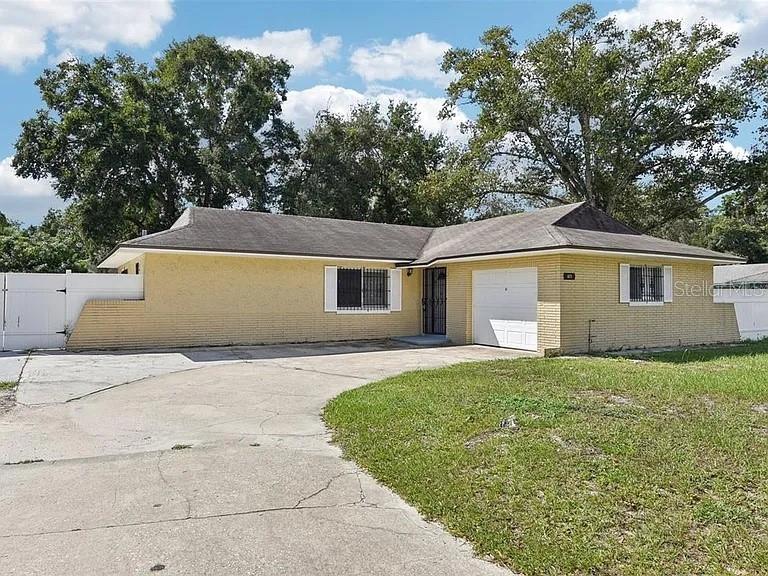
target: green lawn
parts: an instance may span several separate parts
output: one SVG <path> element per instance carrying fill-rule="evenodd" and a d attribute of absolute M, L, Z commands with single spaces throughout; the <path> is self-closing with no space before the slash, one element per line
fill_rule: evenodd
<path fill-rule="evenodd" d="M 0 381 L 0 391 L 13 389 L 16 386 L 16 382 L 8 381 Z"/>
<path fill-rule="evenodd" d="M 643 361 L 601 358 L 565 359 L 527 359 L 466 364 L 444 369 L 414 372 L 348 391 L 328 404 L 324 417 L 345 453 L 419 509 L 427 518 L 439 520 L 448 530 L 473 542 L 476 552 L 526 575 L 551 574 L 681 575 L 686 574 L 768 574 L 768 341 L 734 348 L 659 354 Z M 511 418 L 516 425 L 504 428 L 500 422 Z"/>

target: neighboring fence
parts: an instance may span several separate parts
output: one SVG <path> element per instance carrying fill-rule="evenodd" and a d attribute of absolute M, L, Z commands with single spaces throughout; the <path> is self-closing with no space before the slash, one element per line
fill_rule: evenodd
<path fill-rule="evenodd" d="M 768 289 L 716 288 L 714 292 L 714 303 L 732 303 L 735 309 L 740 335 L 743 340 L 756 340 L 768 337 Z"/>
<path fill-rule="evenodd" d="M 753 287 L 752 280 L 758 276 L 768 273 L 768 264 L 755 264 L 751 265 L 727 265 L 714 267 L 714 284 L 733 284 L 732 288 L 714 288 L 713 300 L 717 303 L 732 303 L 734 306 L 741 338 L 745 340 L 755 340 L 768 337 L 768 288 L 761 288 Z"/>
<path fill-rule="evenodd" d="M 0 273 L 0 286 L 2 290 L 2 350 L 56 349 L 65 347 L 67 336 L 74 326 L 85 303 L 89 300 L 143 300 L 143 275 L 95 274 L 74 274 Z"/>

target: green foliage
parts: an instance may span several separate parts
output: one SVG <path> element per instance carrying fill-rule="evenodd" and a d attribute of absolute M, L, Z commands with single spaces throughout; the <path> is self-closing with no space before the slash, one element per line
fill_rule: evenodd
<path fill-rule="evenodd" d="M 18 224 L 10 222 L 0 214 L 0 272 L 46 272 L 55 273 L 70 270 L 74 272 L 83 272 L 88 271 L 91 258 L 90 245 L 80 230 L 77 218 L 71 208 L 64 211 L 50 210 L 40 225 L 22 229 Z"/>
<path fill-rule="evenodd" d="M 402 224 L 433 225 L 461 221 L 466 208 L 462 197 L 433 179 L 439 168 L 454 156 L 442 136 L 426 134 L 418 123 L 418 115 L 413 104 L 391 102 L 384 113 L 378 104 L 362 104 L 352 109 L 349 119 L 326 111 L 319 114 L 315 125 L 305 136 L 298 159 L 285 183 L 282 195 L 282 208 L 286 213 Z"/>
<path fill-rule="evenodd" d="M 760 186 L 754 191 L 741 191 L 726 197 L 716 214 L 710 220 L 706 240 L 706 244 L 713 249 L 733 253 L 746 258 L 749 263 L 768 262 L 768 187 Z"/>
<path fill-rule="evenodd" d="M 290 65 L 284 60 L 259 56 L 247 51 L 229 49 L 210 37 L 200 36 L 180 43 L 173 43 L 156 62 L 156 77 L 163 92 L 175 95 L 174 103 L 180 113 L 178 128 L 187 133 L 195 144 L 193 152 L 196 162 L 196 172 L 184 199 L 198 206 L 227 207 L 239 200 L 245 202 L 249 209 L 263 211 L 272 204 L 272 180 L 291 158 L 298 143 L 298 136 L 291 126 L 280 118 L 282 104 L 286 96 L 286 82 L 290 73 Z"/>
<path fill-rule="evenodd" d="M 756 262 L 768 259 L 765 191 L 768 172 L 768 55 L 754 54 L 725 76 L 722 65 L 732 54 L 739 38 L 703 21 L 688 29 L 671 20 L 624 31 L 611 19 L 598 19 L 590 4 L 578 4 L 562 13 L 555 28 L 520 49 L 509 28 L 494 27 L 484 33 L 479 50 L 453 49 L 446 54 L 442 67 L 455 75 L 443 114 L 448 116 L 456 103 L 472 107 L 468 146 L 423 132 L 415 108 L 406 102 L 354 107 L 349 117 L 323 112 L 303 139 L 280 117 L 291 67 L 285 61 L 231 49 L 204 35 L 173 43 L 149 66 L 121 54 L 85 62 L 72 59 L 44 72 L 37 81 L 44 107 L 22 124 L 13 164 L 20 177 L 51 178 L 57 195 L 71 202 L 65 230 L 81 230 L 52 251 L 60 255 L 82 241 L 80 259 L 92 261 L 123 239 L 168 228 L 186 205 L 274 210 L 295 214 L 418 225 L 442 225 L 582 199 L 647 232 L 741 254 Z M 0 219 L 4 245 L 16 255 L 37 254 L 27 265 L 55 269 L 57 256 L 36 259 L 44 249 L 31 247 L 45 232 L 28 232 Z M 725 143 L 750 121 L 759 121 L 756 143 L 746 156 L 732 154 Z M 704 207 L 721 196 L 728 197 L 713 220 Z"/>
<path fill-rule="evenodd" d="M 725 77 L 718 77 L 722 63 L 731 55 L 739 39 L 702 20 L 688 30 L 678 22 L 665 21 L 627 31 L 620 28 L 612 19 L 598 19 L 590 4 L 578 4 L 561 14 L 556 28 L 522 48 L 518 48 L 509 28 L 491 28 L 481 37 L 482 49 L 453 49 L 446 54 L 442 68 L 458 75 L 448 88 L 448 102 L 443 113 L 448 116 L 453 105 L 463 102 L 479 109 L 472 130 L 471 153 L 478 164 L 498 177 L 499 191 L 519 199 L 546 202 L 586 201 L 640 228 L 655 229 L 669 221 L 697 214 L 700 206 L 717 197 L 750 186 L 764 162 L 765 153 L 755 150 L 750 158 L 736 158 L 721 146 L 738 131 L 739 124 L 757 114 L 752 83 L 764 70 L 761 57 Z"/>
<path fill-rule="evenodd" d="M 342 393 L 325 407 L 324 417 L 345 454 L 431 519 L 437 520 L 454 534 L 470 541 L 476 552 L 526 576 L 570 574 L 659 576 L 674 574 L 765 574 L 768 570 L 765 526 L 768 521 L 768 416 L 764 413 L 768 396 L 768 341 L 738 347 L 669 353 L 639 361 L 616 359 L 525 359 L 466 364 L 443 369 L 416 371 Z M 500 426 L 512 417 L 515 428 Z"/>
<path fill-rule="evenodd" d="M 224 47 L 211 38 L 201 36 L 170 45 L 151 68 L 124 55 L 95 58 L 92 62 L 66 61 L 46 71 L 37 81 L 45 107 L 23 123 L 13 164 L 20 177 L 52 178 L 58 196 L 75 201 L 87 236 L 103 248 L 143 231 L 156 231 L 169 227 L 187 203 L 203 206 L 226 207 L 240 201 L 255 209 L 264 209 L 269 201 L 272 175 L 296 140 L 295 131 L 279 119 L 289 68 L 286 62 Z"/>
<path fill-rule="evenodd" d="M 422 220 L 439 225 L 453 224 L 468 219 L 480 219 L 503 215 L 520 211 L 522 205 L 509 195 L 498 193 L 500 185 L 498 175 L 491 171 L 483 170 L 471 155 L 466 154 L 465 148 L 454 143 L 447 147 L 444 161 L 439 169 L 429 173 L 417 185 L 417 194 L 423 215 Z"/>

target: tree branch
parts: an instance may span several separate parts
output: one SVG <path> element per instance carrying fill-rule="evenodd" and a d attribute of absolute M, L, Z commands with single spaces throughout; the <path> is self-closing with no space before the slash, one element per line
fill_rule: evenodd
<path fill-rule="evenodd" d="M 496 189 L 494 190 L 488 190 L 483 192 L 484 195 L 491 194 L 520 195 L 544 199 L 558 203 L 565 206 L 569 201 L 556 196 L 555 196 L 541 192 L 517 190 Z"/>
<path fill-rule="evenodd" d="M 694 209 L 683 209 L 674 212 L 667 217 L 656 222 L 646 229 L 647 232 L 651 232 L 676 219 L 694 215 Z M 744 184 L 740 182 L 715 192 L 696 202 L 695 208 L 701 207 L 723 195 L 738 189 Z"/>

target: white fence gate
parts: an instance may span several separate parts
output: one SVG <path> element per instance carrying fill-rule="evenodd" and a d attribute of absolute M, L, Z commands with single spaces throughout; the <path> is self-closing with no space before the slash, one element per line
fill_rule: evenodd
<path fill-rule="evenodd" d="M 92 299 L 143 299 L 143 275 L 91 274 L 72 274 L 0 273 L 0 286 L 2 290 L 2 350 L 18 350 L 63 348 L 69 333 L 74 326 L 85 303 Z"/>

